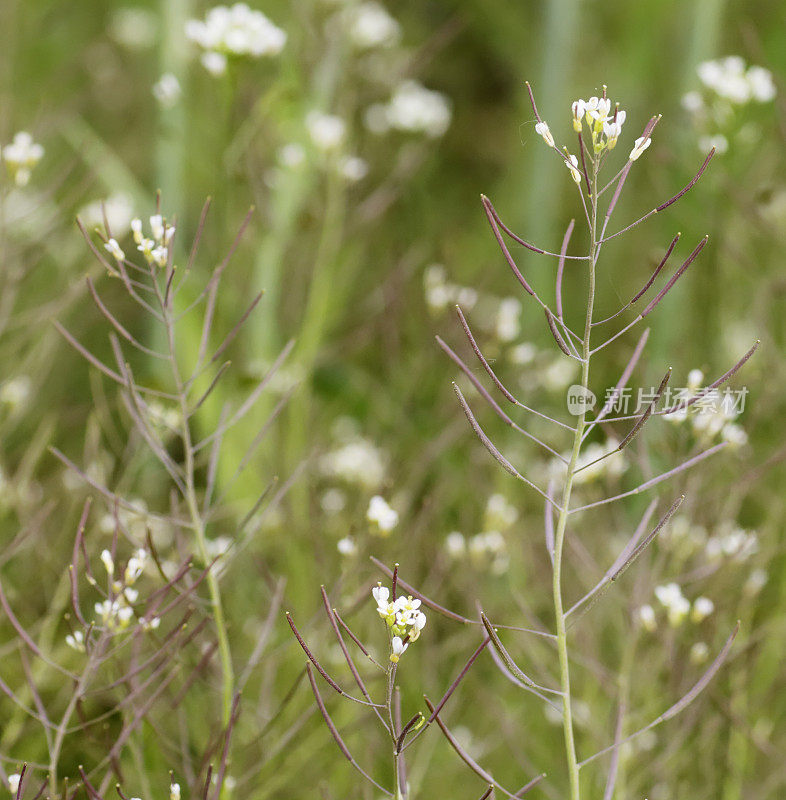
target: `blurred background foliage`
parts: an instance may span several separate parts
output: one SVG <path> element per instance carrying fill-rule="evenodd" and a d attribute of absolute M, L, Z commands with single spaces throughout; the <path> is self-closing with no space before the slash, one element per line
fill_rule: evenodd
<path fill-rule="evenodd" d="M 387 7 L 401 25 L 400 43 L 386 50 L 357 52 L 341 31 L 341 3 L 269 0 L 258 7 L 289 34 L 280 57 L 232 62 L 224 76 L 209 75 L 183 33 L 186 19 L 203 16 L 207 6 L 184 0 L 128 4 L 112 1 L 4 0 L 0 7 L 0 142 L 28 129 L 47 150 L 28 188 L 3 188 L 1 379 L 29 379 L 24 402 L 3 401 L 1 432 L 3 578 L 18 614 L 53 646 L 62 639 L 63 582 L 85 489 L 46 450 L 54 444 L 82 466 L 97 465 L 108 485 L 166 511 L 169 490 L 157 466 L 124 450 L 123 418 L 112 392 L 51 327 L 55 317 L 100 356 L 109 354 L 105 323 L 85 293 L 83 275 L 95 275 L 136 337 L 154 341 L 149 321 L 103 278 L 72 221 L 92 203 L 114 197 L 142 217 L 154 212 L 156 190 L 178 225 L 176 261 L 185 262 L 206 196 L 213 200 L 194 271 L 204 279 L 225 253 L 250 206 L 255 208 L 220 293 L 215 329 L 231 328 L 257 290 L 266 294 L 229 353 L 233 366 L 197 421 L 204 433 L 215 427 L 224 403 L 238 401 L 291 338 L 295 349 L 259 409 L 227 439 L 219 470 L 223 482 L 282 395 L 293 393 L 211 536 L 227 536 L 274 476 L 288 490 L 261 518 L 254 538 L 223 580 L 237 662 L 247 657 L 269 608 L 273 577 L 285 577 L 284 601 L 332 664 L 327 625 L 318 616 L 320 583 L 362 631 L 380 637 L 366 591 L 380 576 L 366 556 L 400 562 L 403 576 L 444 605 L 472 617 L 477 599 L 502 623 L 551 625 L 541 503 L 500 471 L 473 437 L 450 392 L 456 369 L 434 343 L 437 334 L 466 354 L 444 286 L 469 287 L 482 345 L 524 402 L 564 418 L 564 390 L 571 381 L 538 312 L 521 297 L 488 229 L 478 195 L 487 194 L 512 229 L 554 251 L 570 219 L 582 215 L 571 186 L 537 137 L 524 85 L 527 78 L 556 137 L 572 142 L 569 103 L 607 87 L 628 114 L 624 135 L 632 141 L 652 113 L 663 113 L 652 146 L 631 172 L 612 230 L 682 188 L 701 163 L 700 138 L 723 133 L 729 147 L 681 203 L 604 248 L 598 314 L 606 316 L 637 290 L 678 229 L 686 249 L 708 232 L 710 245 L 657 312 L 639 379 L 649 387 L 670 364 L 681 381 L 696 367 L 712 379 L 735 362 L 758 336 L 764 344 L 736 384 L 751 388 L 742 423 L 750 441 L 659 492 L 666 502 L 685 490 L 684 519 L 713 536 L 737 527 L 757 533 L 756 553 L 719 564 L 663 544 L 574 629 L 580 749 L 586 756 L 612 740 L 620 682 L 630 694 L 631 730 L 661 712 L 697 679 L 690 648 L 700 638 L 715 653 L 738 617 L 744 624 L 731 661 L 700 702 L 623 756 L 618 798 L 776 799 L 786 787 L 783 653 L 786 588 L 782 542 L 784 519 L 784 245 L 786 241 L 786 6 L 771 2 L 426 0 Z M 246 692 L 231 767 L 238 793 L 250 797 L 373 797 L 335 749 L 303 683 L 281 715 L 266 725 L 303 663 L 279 614 L 273 645 Z M 470 673 L 447 715 L 473 752 L 508 787 L 544 771 L 550 776 L 531 796 L 561 798 L 561 731 L 532 697 L 518 693 L 486 660 Z M 696 70 L 701 61 L 734 54 L 772 70 L 779 92 L 774 102 L 736 106 L 713 131 L 680 103 L 685 93 L 702 89 Z M 423 637 L 401 664 L 407 717 L 449 683 L 477 642 L 478 634 L 432 615 Z M 363 114 L 409 77 L 449 98 L 453 118 L 444 136 L 368 131 Z M 649 502 L 637 502 L 584 516 L 574 532 L 570 585 L 590 586 Z M 631 627 L 631 610 L 651 597 L 653 585 L 678 577 L 692 595 L 711 596 L 717 609 L 701 630 L 661 626 L 656 636 Z M 433 731 L 410 763 L 413 797 L 478 797 L 484 789 Z M 173 752 L 156 744 L 163 730 L 156 724 L 140 731 L 137 756 L 123 761 L 129 793 L 164 792 Z M 351 182 L 309 138 L 304 121 L 313 110 L 339 115 L 347 126 L 341 152 L 363 158 L 369 174 Z M 372 736 L 361 709 L 335 707 L 336 720 L 361 761 L 387 784 L 388 744 Z M 657 420 L 637 447 L 633 464 L 666 466 L 690 455 L 694 435 Z M 40 741 L 9 724 L 12 705 L 0 696 L 0 754 L 15 761 L 40 758 Z M 549 467 L 536 451 L 483 411 L 481 422 L 522 469 L 543 476 Z M 634 331 L 599 359 L 593 380 L 599 394 L 615 382 L 637 338 Z M 383 494 L 401 517 L 390 537 L 377 536 L 364 518 L 371 494 Z M 448 533 L 501 532 L 504 544 L 461 557 L 445 548 Z M 381 473 L 342 481 L 335 454 L 353 442 Z M 552 669 L 553 652 L 539 640 L 511 639 L 511 648 L 543 676 Z M 538 290 L 549 295 L 554 263 L 518 249 L 516 256 Z M 191 702 L 189 737 L 203 742 L 199 709 L 217 704 L 209 674 Z M 100 760 L 100 742 L 71 742 L 60 772 Z M 22 681 L 9 626 L 0 619 L 3 679 Z M 565 289 L 567 315 L 581 314 L 584 279 L 568 262 Z M 151 89 L 164 72 L 176 75 L 183 93 L 173 104 L 157 102 Z M 201 328 L 184 326 L 177 344 L 185 361 L 196 352 Z M 514 509 L 503 522 L 489 520 L 488 499 L 499 492 Z M 605 761 L 587 771 L 587 797 L 602 793 Z M 140 359 L 136 373 L 155 385 L 157 364 Z M 754 570 L 768 576 L 759 594 L 745 589 Z M 94 525 L 87 537 L 97 553 L 108 538 Z M 607 479 L 624 491 L 637 481 L 627 474 Z M 498 335 L 507 312 L 514 335 Z"/>

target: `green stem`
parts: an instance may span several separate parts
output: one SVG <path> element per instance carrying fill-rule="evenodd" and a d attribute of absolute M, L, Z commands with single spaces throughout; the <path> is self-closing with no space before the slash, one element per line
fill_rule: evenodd
<path fill-rule="evenodd" d="M 576 753 L 573 718 L 567 633 L 562 595 L 562 568 L 563 552 L 571 494 L 586 423 L 586 405 L 582 405 L 582 410 L 577 419 L 571 455 L 567 470 L 560 512 L 555 533 L 553 577 L 553 601 L 555 613 L 557 644 L 560 672 L 560 684 L 563 701 L 563 726 L 571 800 L 580 800 L 579 766 Z M 592 180 L 589 263 L 589 283 L 584 335 L 582 345 L 582 363 L 581 386 L 586 390 L 589 384 L 590 345 L 591 327 L 595 295 L 595 268 L 598 251 L 597 240 L 597 159 L 593 159 Z"/>

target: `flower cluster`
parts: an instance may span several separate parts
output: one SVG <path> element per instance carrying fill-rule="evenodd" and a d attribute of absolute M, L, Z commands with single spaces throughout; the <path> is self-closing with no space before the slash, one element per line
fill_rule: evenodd
<path fill-rule="evenodd" d="M 147 551 L 141 548 L 136 550 L 122 571 L 117 569 L 110 550 L 104 550 L 99 554 L 111 584 L 111 596 L 95 605 L 95 610 L 103 627 L 114 633 L 126 630 L 134 617 L 133 606 L 139 598 L 139 592 L 133 587 L 144 571 L 149 557 Z M 84 652 L 85 644 L 83 635 L 78 632 L 66 637 L 66 643 L 74 649 Z M 160 625 L 160 618 L 153 617 L 149 619 L 140 619 L 140 623 L 145 630 L 154 630 Z"/>
<path fill-rule="evenodd" d="M 132 219 L 131 224 L 134 240 L 137 245 L 138 251 L 142 253 L 148 264 L 152 266 L 165 267 L 169 254 L 169 246 L 175 233 L 175 227 L 169 224 L 159 213 L 149 218 L 152 238 L 144 237 L 141 219 Z"/>
<path fill-rule="evenodd" d="M 451 109 L 447 98 L 440 93 L 426 88 L 414 80 L 408 80 L 397 86 L 388 104 L 377 104 L 370 106 L 367 110 L 365 119 L 367 127 L 374 133 L 382 134 L 391 129 L 415 133 L 423 133 L 430 138 L 438 138 L 447 131 L 451 120 Z"/>
<path fill-rule="evenodd" d="M 572 121 L 574 130 L 581 136 L 586 124 L 590 137 L 592 151 L 596 156 L 615 148 L 622 131 L 622 127 L 626 119 L 626 112 L 605 96 L 605 87 L 602 97 L 593 96 L 586 100 L 580 99 L 573 102 L 571 108 Z M 582 177 L 577 156 L 565 151 L 562 155 L 566 166 L 577 185 L 581 183 Z M 559 150 L 547 122 L 539 120 L 534 129 L 551 149 Z M 633 161 L 637 160 L 651 144 L 651 137 L 638 137 L 627 159 Z"/>
<path fill-rule="evenodd" d="M 689 615 L 692 622 L 699 624 L 716 610 L 713 601 L 705 597 L 698 597 L 691 603 L 683 594 L 678 584 L 672 582 L 655 588 L 655 596 L 666 612 L 669 623 L 672 627 L 679 627 Z M 637 612 L 638 622 L 648 631 L 653 631 L 657 628 L 656 613 L 651 605 L 647 604 L 640 607 Z"/>
<path fill-rule="evenodd" d="M 759 66 L 746 67 L 745 62 L 740 56 L 729 56 L 721 59 L 702 62 L 696 70 L 701 83 L 719 97 L 738 105 L 746 104 L 751 101 L 766 102 L 772 101 L 777 94 L 772 74 L 769 70 Z"/>
<path fill-rule="evenodd" d="M 204 20 L 190 19 L 186 25 L 186 36 L 204 50 L 201 59 L 202 64 L 211 74 L 220 75 L 226 71 L 228 56 L 242 56 L 256 58 L 268 55 L 276 55 L 283 49 L 287 38 L 286 33 L 275 25 L 261 11 L 253 10 L 245 3 L 237 3 L 232 6 L 217 6 L 209 10 Z"/>
<path fill-rule="evenodd" d="M 2 148 L 2 156 L 10 174 L 17 186 L 23 187 L 28 184 L 33 170 L 44 155 L 44 147 L 35 141 L 29 132 L 21 131 L 15 134 L 12 142 Z"/>
<path fill-rule="evenodd" d="M 386 623 L 391 635 L 391 648 L 390 661 L 396 664 L 409 644 L 417 640 L 426 623 L 426 616 L 420 609 L 421 601 L 410 596 L 400 596 L 394 600 L 390 599 L 390 590 L 379 583 L 372 591 L 372 595 L 377 604 L 377 612 Z"/>

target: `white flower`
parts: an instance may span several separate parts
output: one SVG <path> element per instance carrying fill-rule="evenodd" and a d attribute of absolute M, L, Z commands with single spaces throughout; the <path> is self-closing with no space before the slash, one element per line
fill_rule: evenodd
<path fill-rule="evenodd" d="M 226 59 L 227 55 L 255 58 L 277 55 L 284 47 L 287 37 L 285 32 L 273 24 L 262 12 L 252 9 L 245 3 L 237 3 L 230 7 L 217 6 L 209 10 L 204 21 L 193 19 L 187 21 L 185 30 L 186 37 L 203 49 L 202 64 L 213 74 L 221 74 L 226 68 Z"/>
<path fill-rule="evenodd" d="M 388 127 L 403 131 L 424 133 L 431 138 L 437 138 L 443 135 L 449 127 L 451 119 L 450 105 L 443 94 L 427 89 L 415 81 L 409 80 L 399 85 L 394 92 L 389 103 L 382 107 L 384 113 L 384 124 L 380 118 L 373 121 L 382 133 L 385 122 Z M 373 116 L 369 108 L 366 121 L 372 131 L 373 129 L 369 115 Z"/>
<path fill-rule="evenodd" d="M 386 534 L 393 530 L 398 523 L 399 519 L 398 512 L 393 509 L 380 495 L 376 495 L 371 498 L 366 516 L 369 522 L 377 526 L 381 533 Z"/>
<path fill-rule="evenodd" d="M 739 425 L 730 422 L 725 424 L 721 430 L 721 438 L 734 447 L 741 447 L 748 443 L 748 436 L 746 431 Z"/>
<path fill-rule="evenodd" d="M 699 623 L 712 614 L 715 607 L 713 601 L 705 597 L 699 597 L 694 601 L 691 613 L 692 622 Z"/>
<path fill-rule="evenodd" d="M 100 554 L 100 558 L 105 568 L 108 575 L 111 576 L 114 574 L 114 562 L 112 558 L 111 554 L 108 549 L 104 549 Z"/>
<path fill-rule="evenodd" d="M 603 132 L 607 139 L 607 145 L 609 149 L 613 149 L 616 145 L 618 137 L 621 135 L 622 127 L 626 118 L 626 112 L 623 110 L 618 110 L 616 114 L 616 118 L 611 118 L 603 123 Z"/>
<path fill-rule="evenodd" d="M 364 488 L 373 490 L 381 484 L 385 477 L 386 468 L 384 454 L 368 440 L 362 437 L 357 437 L 337 449 L 324 455 L 320 460 L 319 465 L 322 474 L 329 477 L 339 478 L 347 482 L 356 484 Z"/>
<path fill-rule="evenodd" d="M 592 97 L 587 101 L 586 106 L 587 122 L 593 121 L 600 123 L 606 120 L 609 115 L 611 108 L 611 100 L 607 98 Z"/>
<path fill-rule="evenodd" d="M 689 656 L 691 663 L 695 665 L 699 665 L 703 663 L 707 660 L 709 653 L 709 649 L 705 642 L 697 642 L 692 645 Z"/>
<path fill-rule="evenodd" d="M 131 587 L 143 573 L 148 557 L 146 550 L 139 548 L 129 560 L 126 567 L 124 576 L 125 584 Z"/>
<path fill-rule="evenodd" d="M 484 526 L 490 529 L 504 530 L 512 526 L 518 519 L 519 514 L 517 508 L 508 502 L 504 495 L 496 493 L 490 496 L 487 501 L 484 519 Z"/>
<path fill-rule="evenodd" d="M 293 168 L 300 166 L 305 160 L 305 149 L 300 143 L 289 143 L 282 146 L 278 152 L 278 160 L 284 167 Z"/>
<path fill-rule="evenodd" d="M 27 401 L 30 395 L 32 387 L 32 381 L 27 375 L 21 375 L 7 381 L 0 386 L 0 402 L 13 408 L 21 405 Z"/>
<path fill-rule="evenodd" d="M 544 120 L 535 125 L 535 130 L 544 140 L 550 148 L 555 148 L 555 142 L 551 133 L 548 125 Z"/>
<path fill-rule="evenodd" d="M 515 296 L 501 299 L 499 306 L 495 326 L 496 335 L 499 340 L 503 342 L 509 342 L 517 338 L 520 332 L 520 317 L 522 310 L 521 302 Z"/>
<path fill-rule="evenodd" d="M 566 166 L 569 170 L 573 179 L 576 184 L 581 184 L 582 175 L 578 169 L 578 158 L 574 155 L 569 155 L 568 158 L 569 160 L 565 162 Z"/>
<path fill-rule="evenodd" d="M 448 534 L 444 542 L 445 549 L 449 557 L 453 559 L 458 559 L 463 557 L 466 552 L 466 540 L 462 533 L 455 531 Z"/>
<path fill-rule="evenodd" d="M 698 141 L 698 145 L 700 150 L 705 153 L 714 148 L 717 154 L 721 154 L 726 153 L 729 148 L 729 143 L 727 137 L 722 134 L 715 134 L 711 136 L 701 136 Z"/>
<path fill-rule="evenodd" d="M 755 595 L 766 585 L 768 578 L 767 572 L 762 569 L 755 569 L 750 574 L 744 586 L 745 593 L 749 595 Z"/>
<path fill-rule="evenodd" d="M 317 111 L 312 111 L 307 114 L 306 121 L 306 127 L 313 143 L 319 150 L 326 151 L 335 150 L 342 142 L 345 136 L 346 128 L 345 122 L 339 116 L 327 114 Z"/>
<path fill-rule="evenodd" d="M 84 635 L 82 631 L 78 630 L 71 634 L 66 635 L 65 640 L 67 645 L 78 652 L 85 652 Z"/>
<path fill-rule="evenodd" d="M 339 167 L 340 172 L 348 181 L 355 182 L 362 180 L 368 174 L 369 166 L 365 160 L 356 156 L 349 156 L 341 160 Z"/>
<path fill-rule="evenodd" d="M 340 554 L 347 557 L 355 555 L 357 552 L 357 545 L 354 539 L 350 537 L 344 537 L 337 542 L 337 549 Z"/>
<path fill-rule="evenodd" d="M 396 43 L 400 36 L 400 25 L 387 11 L 381 4 L 372 0 L 371 2 L 363 2 L 359 6 L 350 9 L 347 15 L 349 27 L 349 34 L 352 41 L 358 48 L 371 48 L 377 46 L 390 46 Z"/>
<path fill-rule="evenodd" d="M 44 148 L 33 140 L 32 135 L 25 131 L 16 133 L 11 143 L 2 148 L 2 156 L 17 186 L 25 186 L 29 181 L 33 169 L 44 155 Z"/>
<path fill-rule="evenodd" d="M 691 605 L 689 601 L 684 597 L 680 588 L 676 583 L 671 583 L 656 587 L 655 594 L 657 598 L 667 611 L 669 622 L 673 627 L 679 626 L 690 611 Z"/>
<path fill-rule="evenodd" d="M 575 131 L 580 133 L 582 130 L 582 120 L 586 112 L 586 102 L 580 99 L 581 100 L 574 101 L 571 107 L 573 122 L 573 126 Z"/>
<path fill-rule="evenodd" d="M 697 67 L 697 74 L 702 83 L 722 98 L 736 104 L 744 104 L 752 100 L 763 102 L 771 101 L 776 96 L 776 88 L 770 71 L 762 67 L 752 66 L 745 70 L 744 60 L 738 56 L 731 56 L 723 59 L 704 62 Z"/>
<path fill-rule="evenodd" d="M 406 650 L 408 646 L 408 643 L 403 642 L 402 637 L 396 636 L 391 639 L 391 649 L 390 660 L 393 664 L 398 663 L 400 657 Z"/>
<path fill-rule="evenodd" d="M 651 605 L 646 604 L 637 609 L 636 616 L 639 622 L 646 631 L 653 632 L 656 628 L 656 617 L 655 612 Z"/>
<path fill-rule="evenodd" d="M 389 601 L 390 591 L 379 583 L 372 591 L 372 595 L 377 604 L 377 611 L 380 617 L 386 621 L 389 627 L 394 625 L 396 620 L 396 604 Z"/>
<path fill-rule="evenodd" d="M 767 102 L 773 100 L 777 93 L 772 74 L 769 70 L 759 66 L 751 66 L 746 73 L 746 77 L 748 81 L 753 98 L 759 102 Z"/>
<path fill-rule="evenodd" d="M 694 393 L 698 391 L 701 388 L 704 381 L 704 374 L 702 370 L 698 369 L 693 369 L 688 373 L 687 380 L 687 387 Z"/>
<path fill-rule="evenodd" d="M 227 57 L 222 53 L 211 51 L 207 51 L 200 57 L 200 61 L 204 68 L 213 76 L 219 76 L 225 73 L 227 68 Z"/>
<path fill-rule="evenodd" d="M 171 783 L 170 788 L 170 800 L 180 800 L 181 796 L 181 791 L 179 783 Z"/>
<path fill-rule="evenodd" d="M 104 247 L 117 261 L 121 262 L 125 259 L 125 255 L 115 238 L 110 238 L 104 245 Z"/>
<path fill-rule="evenodd" d="M 8 776 L 8 784 L 11 794 L 15 795 L 18 793 L 19 785 L 21 778 L 21 774 L 15 773 Z"/>
<path fill-rule="evenodd" d="M 634 147 L 629 156 L 629 161 L 636 161 L 642 154 L 651 144 L 651 138 L 640 137 L 635 140 Z"/>
<path fill-rule="evenodd" d="M 152 93 L 155 98 L 163 107 L 168 108 L 173 107 L 179 100 L 182 94 L 182 90 L 179 82 L 176 76 L 171 73 L 164 73 L 152 87 Z"/>
<path fill-rule="evenodd" d="M 140 618 L 140 624 L 145 631 L 150 631 L 158 629 L 162 620 L 158 617 L 153 617 L 149 619 L 147 618 Z"/>
<path fill-rule="evenodd" d="M 702 109 L 704 105 L 704 102 L 700 93 L 700 92 L 694 90 L 686 93 L 681 100 L 681 104 L 684 109 L 690 113 L 696 113 Z"/>
<path fill-rule="evenodd" d="M 111 195 L 103 200 L 97 200 L 89 203 L 79 210 L 78 215 L 87 229 L 99 227 L 104 230 L 104 215 L 109 227 L 109 231 L 105 231 L 107 236 L 111 230 L 112 235 L 121 237 L 128 233 L 133 212 L 133 205 L 130 197 L 126 194 L 119 192 Z"/>

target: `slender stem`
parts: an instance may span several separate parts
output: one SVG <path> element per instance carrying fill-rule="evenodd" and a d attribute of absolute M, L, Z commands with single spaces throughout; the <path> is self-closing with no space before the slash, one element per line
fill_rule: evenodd
<path fill-rule="evenodd" d="M 563 498 L 555 532 L 553 575 L 553 599 L 555 614 L 557 643 L 560 671 L 560 686 L 563 698 L 563 726 L 571 800 L 580 800 L 579 768 L 575 744 L 567 633 L 562 594 L 562 558 L 572 489 L 582 443 L 582 438 L 586 422 L 586 408 L 578 417 L 571 454 L 564 485 Z M 590 348 L 591 328 L 595 294 L 595 267 L 599 250 L 597 240 L 597 158 L 592 161 L 592 181 L 590 226 L 589 281 L 584 335 L 582 343 L 582 363 L 581 386 L 586 390 L 589 384 Z"/>
<path fill-rule="evenodd" d="M 206 530 L 204 518 L 200 511 L 195 484 L 195 453 L 190 428 L 187 390 L 184 385 L 177 362 L 174 324 L 169 307 L 160 293 L 159 298 L 164 316 L 167 334 L 170 364 L 180 402 L 182 425 L 181 435 L 183 443 L 185 484 L 184 499 L 186 503 L 199 554 L 204 564 L 207 568 L 211 561 L 207 548 Z M 225 729 L 229 726 L 232 715 L 235 682 L 227 629 L 218 578 L 213 568 L 209 568 L 206 579 L 213 619 L 216 630 L 222 673 L 222 719 Z M 155 277 L 153 283 L 157 287 Z"/>

